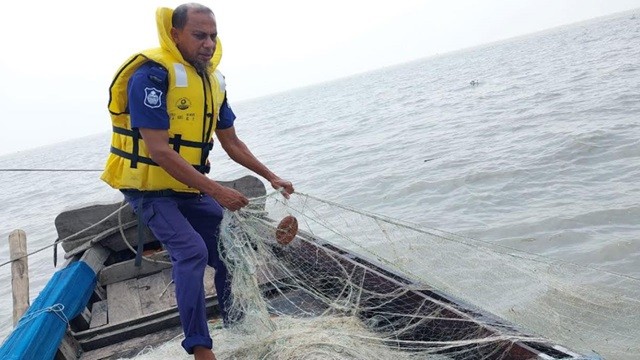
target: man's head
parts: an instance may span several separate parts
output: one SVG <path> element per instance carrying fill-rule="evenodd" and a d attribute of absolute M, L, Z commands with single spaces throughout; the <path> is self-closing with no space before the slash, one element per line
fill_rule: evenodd
<path fill-rule="evenodd" d="M 184 59 L 194 66 L 197 70 L 201 72 L 206 70 L 215 51 L 216 47 L 217 27 L 215 17 L 211 9 L 203 5 L 195 3 L 187 3 L 179 6 L 173 11 L 172 22 L 171 36 L 177 47 Z"/>

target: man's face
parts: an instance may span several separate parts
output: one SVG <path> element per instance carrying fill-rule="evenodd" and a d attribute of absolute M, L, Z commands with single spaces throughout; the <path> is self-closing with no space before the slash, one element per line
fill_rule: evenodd
<path fill-rule="evenodd" d="M 197 13 L 189 10 L 186 24 L 183 29 L 172 28 L 171 33 L 172 37 L 184 59 L 194 66 L 199 71 L 204 71 L 208 66 L 216 48 L 217 27 L 214 15 L 209 13 Z"/>

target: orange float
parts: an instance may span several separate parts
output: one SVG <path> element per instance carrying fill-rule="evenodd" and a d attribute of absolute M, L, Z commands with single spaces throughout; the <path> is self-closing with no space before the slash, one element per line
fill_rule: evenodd
<path fill-rule="evenodd" d="M 283 245 L 287 245 L 294 239 L 297 234 L 298 230 L 298 222 L 296 218 L 292 215 L 288 215 L 283 218 L 279 223 L 276 229 L 276 238 L 277 242 Z"/>

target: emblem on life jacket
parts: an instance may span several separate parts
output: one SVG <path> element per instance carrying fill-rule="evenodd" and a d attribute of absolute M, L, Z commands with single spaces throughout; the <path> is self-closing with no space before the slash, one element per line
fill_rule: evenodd
<path fill-rule="evenodd" d="M 145 88 L 145 96 L 144 103 L 147 107 L 152 108 L 157 108 L 161 106 L 162 102 L 162 91 L 159 90 L 155 88 Z"/>
<path fill-rule="evenodd" d="M 176 107 L 180 109 L 180 110 L 184 110 L 188 109 L 191 105 L 189 99 L 183 97 L 183 98 L 178 99 L 178 100 L 176 103 Z"/>

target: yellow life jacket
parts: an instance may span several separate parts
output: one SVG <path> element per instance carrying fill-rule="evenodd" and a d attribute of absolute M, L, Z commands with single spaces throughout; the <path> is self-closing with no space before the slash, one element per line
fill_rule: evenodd
<path fill-rule="evenodd" d="M 120 67 L 110 87 L 110 98 L 108 107 L 111 117 L 113 130 L 110 154 L 101 178 L 115 189 L 134 189 L 148 191 L 169 189 L 181 192 L 198 192 L 198 190 L 187 186 L 174 178 L 152 160 L 144 143 L 137 129 L 132 129 L 128 109 L 127 85 L 130 78 L 139 67 L 148 61 L 154 61 L 167 69 L 169 86 L 166 96 L 167 111 L 170 118 L 169 145 L 186 160 L 202 173 L 208 172 L 208 155 L 213 143 L 212 136 L 217 124 L 220 107 L 225 97 L 225 85 L 223 76 L 215 69 L 221 60 L 222 48 L 219 39 L 207 75 L 200 76 L 194 67 L 184 60 L 170 36 L 172 9 L 159 8 L 156 17 L 161 47 L 144 51 L 132 56 Z"/>

